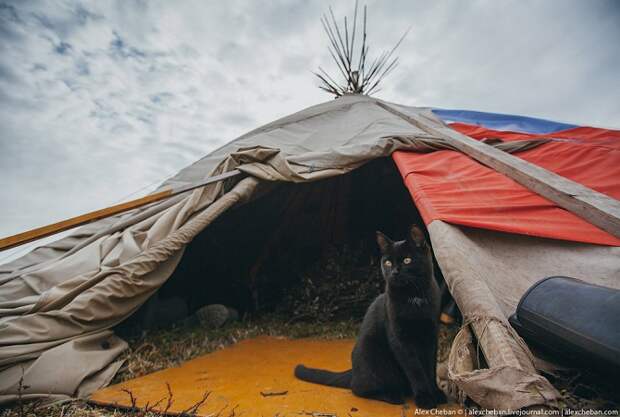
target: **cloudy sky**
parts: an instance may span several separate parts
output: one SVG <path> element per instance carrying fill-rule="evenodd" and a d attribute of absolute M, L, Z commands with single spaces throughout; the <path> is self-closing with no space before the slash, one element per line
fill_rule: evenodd
<path fill-rule="evenodd" d="M 0 237 L 112 204 L 130 195 L 136 197 L 215 147 L 263 123 L 332 98 L 318 89 L 310 71 L 320 65 L 332 69 L 319 17 L 332 2 L 336 16 L 352 13 L 354 1 L 192 1 L 28 1 L 0 2 L 0 184 L 3 196 L 0 206 Z M 413 28 L 399 50 L 400 66 L 386 81 L 378 97 L 405 104 L 522 114 L 606 127 L 620 127 L 620 1 L 405 1 L 368 1 L 371 53 L 391 47 L 409 26 Z"/>

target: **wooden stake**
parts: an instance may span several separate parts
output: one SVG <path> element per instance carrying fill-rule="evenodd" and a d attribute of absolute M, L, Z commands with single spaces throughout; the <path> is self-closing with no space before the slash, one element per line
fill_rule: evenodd
<path fill-rule="evenodd" d="M 531 163 L 462 134 L 446 126 L 437 126 L 432 124 L 420 117 L 407 115 L 384 103 L 377 100 L 376 104 L 382 108 L 430 134 L 440 137 L 462 152 L 483 164 L 507 176 L 525 187 L 613 235 L 620 238 L 620 201 Z"/>
<path fill-rule="evenodd" d="M 94 211 L 52 224 L 37 228 L 11 236 L 0 239 L 0 251 L 15 247 L 32 241 L 64 231 L 98 220 L 116 215 L 125 212 L 190 191 L 207 185 L 215 182 L 224 180 L 241 174 L 241 171 L 235 169 L 219 175 L 211 177 L 200 183 L 190 185 L 176 189 L 173 188 L 161 191 L 147 196 Z"/>

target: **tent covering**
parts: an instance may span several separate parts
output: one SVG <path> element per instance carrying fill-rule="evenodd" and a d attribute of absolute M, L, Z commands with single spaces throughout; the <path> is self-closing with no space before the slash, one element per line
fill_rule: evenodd
<path fill-rule="evenodd" d="M 459 123 L 474 126 L 481 126 L 487 129 L 492 129 L 502 131 L 512 131 L 524 133 L 541 134 L 546 134 L 577 127 L 574 125 L 529 117 L 464 110 L 433 109 L 433 113 L 440 117 L 446 123 L 453 125 Z"/>
<path fill-rule="evenodd" d="M 245 134 L 184 169 L 160 187 L 186 185 L 235 168 L 241 170 L 246 176 L 213 184 L 133 212 L 86 225 L 69 236 L 39 248 L 18 259 L 0 267 L 0 403 L 17 399 L 20 378 L 30 387 L 23 397 L 65 398 L 72 396 L 84 397 L 108 383 L 120 365 L 118 358 L 126 345 L 111 329 L 136 311 L 168 279 L 177 266 L 188 243 L 227 210 L 270 190 L 269 184 L 278 181 L 304 183 L 345 174 L 376 158 L 391 156 L 396 150 L 426 152 L 420 157 L 420 166 L 432 166 L 439 154 L 478 175 L 456 151 L 446 150 L 445 143 L 378 106 L 375 98 L 353 94 L 309 108 Z M 620 248 L 590 241 L 509 234 L 506 229 L 472 227 L 435 214 L 442 195 L 420 196 L 408 181 L 430 172 L 398 162 L 427 225 L 437 261 L 468 326 L 463 327 L 453 345 L 447 374 L 460 397 L 467 395 L 485 407 L 515 408 L 539 404 L 552 404 L 559 394 L 536 370 L 531 352 L 506 321 L 528 286 L 544 276 L 562 274 L 618 288 L 620 272 Z M 439 127 L 443 122 L 429 109 L 408 107 L 385 103 L 408 115 L 414 114 Z M 507 151 L 556 149 L 557 143 L 515 142 L 500 145 Z M 470 356 L 480 347 L 489 366 L 480 370 Z"/>
<path fill-rule="evenodd" d="M 427 154 L 397 151 L 393 155 L 402 176 L 426 224 L 439 219 L 453 224 L 555 239 L 615 246 L 620 246 L 620 239 L 604 231 L 501 174 L 460 153 L 447 150 Z M 611 197 L 620 198 L 620 131 L 591 128 L 573 128 L 553 133 L 548 143 L 519 153 L 519 157 Z M 453 128 L 475 139 L 494 138 L 510 141 L 545 138 L 550 135 L 532 134 L 493 130 L 473 125 L 454 123 Z"/>

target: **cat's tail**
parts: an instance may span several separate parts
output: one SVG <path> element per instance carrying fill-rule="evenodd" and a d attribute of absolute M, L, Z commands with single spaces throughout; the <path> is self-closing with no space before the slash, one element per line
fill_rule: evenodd
<path fill-rule="evenodd" d="M 297 378 L 309 382 L 336 387 L 345 388 L 351 388 L 351 383 L 352 371 L 351 369 L 341 372 L 334 372 L 320 369 L 308 368 L 301 364 L 296 366 L 294 373 Z"/>

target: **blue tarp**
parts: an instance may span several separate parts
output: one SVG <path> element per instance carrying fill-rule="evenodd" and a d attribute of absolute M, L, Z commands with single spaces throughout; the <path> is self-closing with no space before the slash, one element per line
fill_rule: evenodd
<path fill-rule="evenodd" d="M 463 123 L 482 126 L 486 128 L 505 131 L 512 131 L 539 134 L 546 134 L 568 129 L 574 128 L 579 126 L 541 119 L 523 116 L 481 112 L 476 111 L 460 110 L 432 109 L 432 111 L 446 123 L 458 122 Z"/>

